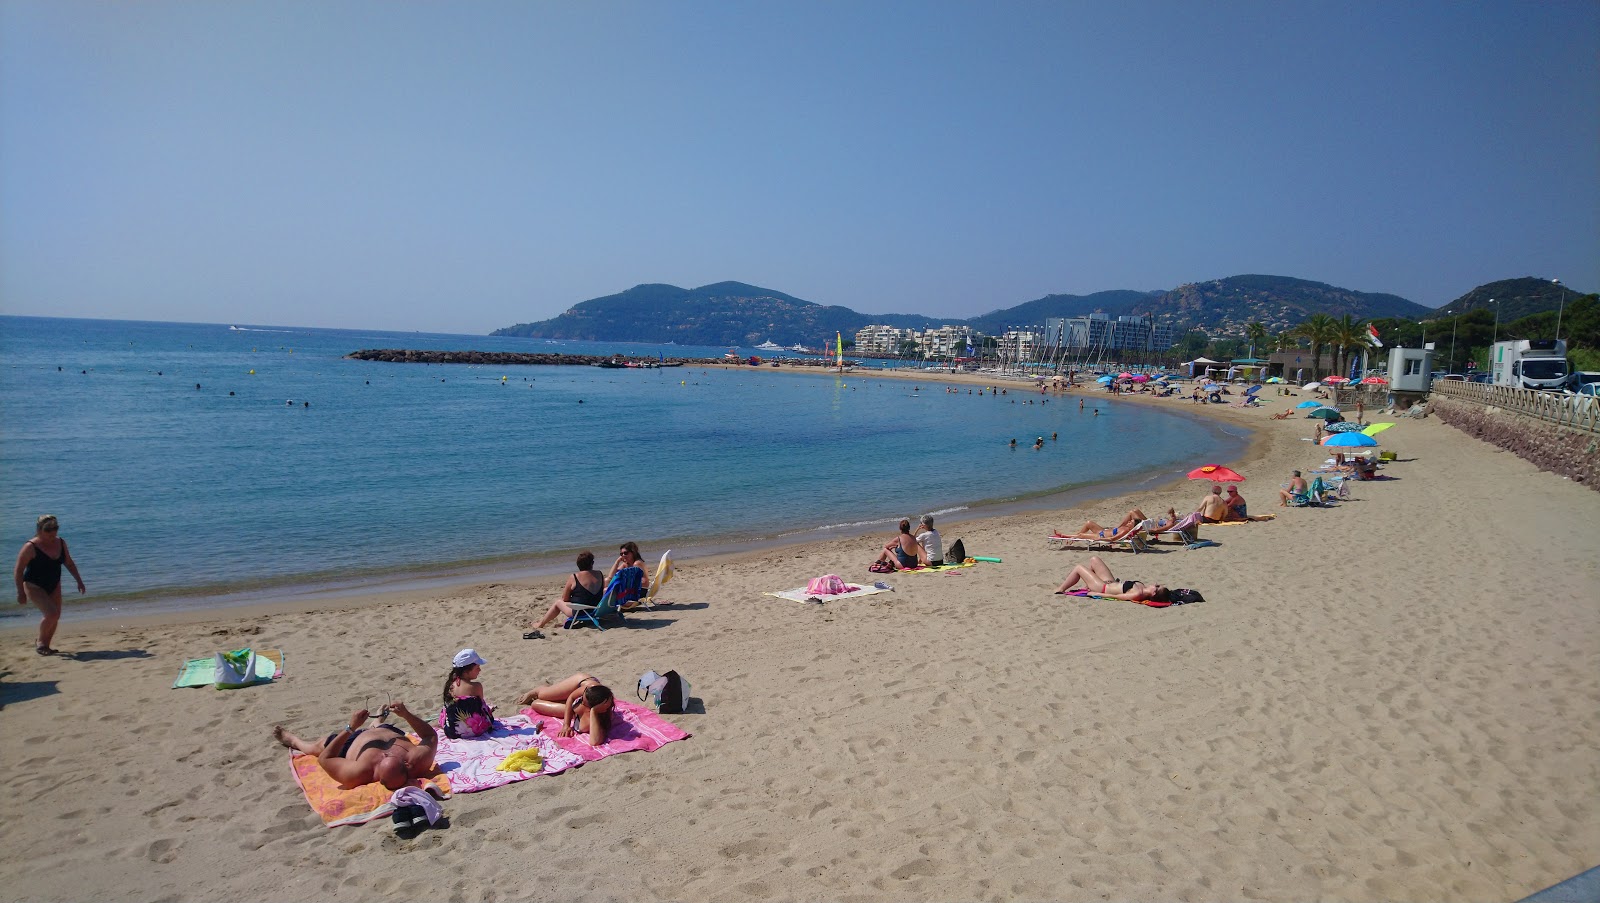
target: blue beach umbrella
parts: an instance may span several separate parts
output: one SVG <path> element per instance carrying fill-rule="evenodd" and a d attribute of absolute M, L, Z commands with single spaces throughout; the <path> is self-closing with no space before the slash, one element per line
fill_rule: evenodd
<path fill-rule="evenodd" d="M 1257 393 L 1261 390 L 1261 385 L 1255 385 L 1246 390 L 1245 395 L 1253 395 Z"/>
<path fill-rule="evenodd" d="M 1307 400 L 1296 405 L 1296 409 L 1314 408 L 1323 406 L 1320 402 L 1313 400 Z"/>
<path fill-rule="evenodd" d="M 1373 447 L 1378 445 L 1377 439 L 1358 432 L 1344 432 L 1331 435 L 1324 440 L 1322 445 L 1332 447 Z"/>
<path fill-rule="evenodd" d="M 1330 433 L 1363 432 L 1363 425 L 1350 422 L 1337 422 L 1328 424 L 1325 428 L 1325 431 Z"/>
<path fill-rule="evenodd" d="M 1096 380 L 1096 382 L 1103 385 L 1108 384 L 1114 381 L 1114 377 L 1107 375 L 1108 376 L 1103 376 Z"/>

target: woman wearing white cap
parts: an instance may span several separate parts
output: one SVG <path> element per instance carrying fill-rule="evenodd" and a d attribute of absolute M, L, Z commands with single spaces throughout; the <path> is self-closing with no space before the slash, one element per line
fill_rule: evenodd
<path fill-rule="evenodd" d="M 478 679 L 485 661 L 472 647 L 460 650 L 454 657 L 452 669 L 447 676 L 441 697 L 444 704 L 439 716 L 439 726 L 449 738 L 456 739 L 478 737 L 491 731 L 494 727 L 492 709 L 484 698 L 484 687 Z"/>

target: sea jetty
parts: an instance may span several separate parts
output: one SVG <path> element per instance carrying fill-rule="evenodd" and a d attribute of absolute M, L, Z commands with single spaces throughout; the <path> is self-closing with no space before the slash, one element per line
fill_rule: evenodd
<path fill-rule="evenodd" d="M 656 358 L 645 356 L 564 354 L 400 349 L 363 349 L 345 355 L 346 359 L 402 363 L 483 365 L 492 366 L 592 366 L 621 369 L 697 366 L 750 365 L 748 359 L 674 357 L 670 358 Z M 823 368 L 833 367 L 835 362 L 828 358 L 773 358 L 763 361 L 762 365 L 805 366 Z"/>
<path fill-rule="evenodd" d="M 719 360 L 696 358 L 660 358 L 564 354 L 558 353 L 527 353 L 398 349 L 364 349 L 345 355 L 346 359 L 390 362 L 394 363 L 461 364 L 503 366 L 588 366 L 611 365 L 615 362 L 637 366 L 668 366 L 703 365 L 724 362 Z"/>

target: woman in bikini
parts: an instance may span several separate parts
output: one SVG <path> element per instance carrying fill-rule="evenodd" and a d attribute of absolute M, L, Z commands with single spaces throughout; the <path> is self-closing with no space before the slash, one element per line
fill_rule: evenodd
<path fill-rule="evenodd" d="M 1099 556 L 1091 556 L 1087 565 L 1077 565 L 1057 590 L 1055 594 L 1064 594 L 1080 585 L 1092 594 L 1130 601 L 1153 601 L 1164 602 L 1170 600 L 1167 587 L 1157 584 L 1147 584 L 1143 582 L 1118 580 Z"/>
<path fill-rule="evenodd" d="M 1163 517 L 1151 519 L 1140 509 L 1135 506 L 1114 528 L 1103 526 L 1092 520 L 1086 522 L 1077 534 L 1053 533 L 1059 537 L 1094 538 L 1108 539 L 1134 525 L 1143 525 L 1146 530 L 1164 530 L 1178 521 L 1174 508 L 1170 507 Z"/>
<path fill-rule="evenodd" d="M 541 630 L 559 617 L 569 618 L 574 614 L 573 604 L 593 606 L 598 604 L 603 595 L 606 577 L 593 568 L 594 556 L 589 550 L 578 554 L 576 561 L 577 571 L 568 576 L 561 597 L 550 606 L 543 618 L 524 634 L 525 640 L 542 638 Z"/>
<path fill-rule="evenodd" d="M 612 692 L 591 675 L 579 673 L 555 684 L 537 687 L 523 694 L 518 701 L 541 714 L 561 719 L 562 726 L 557 736 L 568 737 L 580 733 L 587 734 L 586 740 L 592 747 L 603 744 L 611 727 L 614 699 Z"/>
<path fill-rule="evenodd" d="M 53 655 L 58 651 L 50 646 L 59 621 L 62 603 L 61 571 L 64 566 L 75 579 L 78 593 L 85 594 L 86 587 L 63 539 L 59 538 L 59 525 L 56 516 L 47 514 L 36 519 L 36 536 L 27 541 L 20 551 L 14 570 L 18 605 L 34 604 L 42 614 L 35 651 L 41 655 Z"/>

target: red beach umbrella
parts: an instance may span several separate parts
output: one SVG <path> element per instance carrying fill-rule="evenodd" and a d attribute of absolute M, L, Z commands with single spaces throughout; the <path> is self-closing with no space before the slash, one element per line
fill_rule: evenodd
<path fill-rule="evenodd" d="M 1205 480 L 1222 483 L 1229 482 L 1244 482 L 1246 478 L 1231 469 L 1221 465 L 1207 464 L 1192 471 L 1187 474 L 1188 479 L 1195 480 Z"/>
<path fill-rule="evenodd" d="M 1341 384 L 1349 382 L 1349 379 L 1341 376 L 1328 376 L 1321 381 L 1324 383 L 1337 384 Z"/>
<path fill-rule="evenodd" d="M 1374 385 L 1384 385 L 1388 383 L 1386 379 L 1376 376 L 1370 376 L 1361 380 L 1361 384 Z"/>

